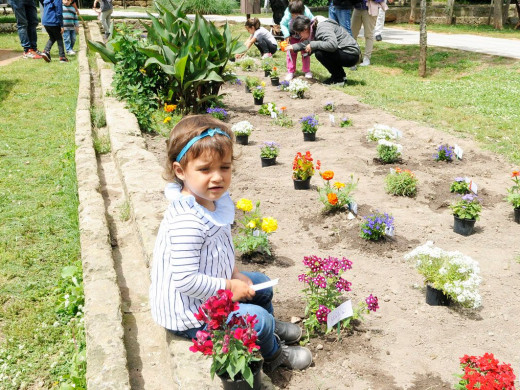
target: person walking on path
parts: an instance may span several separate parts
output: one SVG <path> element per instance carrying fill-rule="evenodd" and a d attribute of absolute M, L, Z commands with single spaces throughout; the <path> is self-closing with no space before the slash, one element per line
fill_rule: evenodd
<path fill-rule="evenodd" d="M 59 60 L 61 63 L 70 62 L 66 57 L 62 35 L 63 31 L 63 15 L 62 11 L 63 9 L 62 0 L 43 0 L 44 12 L 42 19 L 42 23 L 49 36 L 49 39 L 42 53 L 43 59 L 47 62 L 51 61 L 50 51 L 55 42 L 57 42 L 59 51 Z"/>
<path fill-rule="evenodd" d="M 239 272 L 236 266 L 231 227 L 235 217 L 235 206 L 228 192 L 231 180 L 234 157 L 233 152 L 234 134 L 225 123 L 207 115 L 185 116 L 172 130 L 167 143 L 167 161 L 164 177 L 172 183 L 167 185 L 165 193 L 170 203 L 159 228 L 155 245 L 151 272 L 150 303 L 152 317 L 157 323 L 178 336 L 193 339 L 197 337 L 197 332 L 205 330 L 205 324 L 195 317 L 204 301 L 223 289 L 231 291 L 233 301 L 240 302 L 240 308 L 233 313 L 255 315 L 259 322 L 253 327 L 258 333 L 258 344 L 267 368 L 272 370 L 281 365 L 294 369 L 306 369 L 312 362 L 312 353 L 305 347 L 285 345 L 299 342 L 302 335 L 302 329 L 295 324 L 279 321 L 273 315 L 273 291 L 271 287 L 255 292 L 250 286 L 269 281 L 267 276 L 259 272 Z"/>
<path fill-rule="evenodd" d="M 37 13 L 37 8 L 34 0 L 11 0 L 11 4 L 16 20 L 19 39 L 24 51 L 23 58 L 30 59 L 41 59 L 42 57 L 37 49 L 37 34 L 36 29 L 39 23 Z"/>
<path fill-rule="evenodd" d="M 351 23 L 352 11 L 357 0 L 332 0 L 329 5 L 328 15 L 329 19 L 335 20 L 338 24 L 344 28 L 352 35 Z"/>
<path fill-rule="evenodd" d="M 110 36 L 111 20 L 111 16 L 113 12 L 113 5 L 112 0 L 95 0 L 93 4 L 93 8 L 98 14 L 100 18 L 104 31 L 104 37 L 107 41 Z M 99 10 L 96 8 L 99 3 Z"/>
<path fill-rule="evenodd" d="M 292 33 L 292 22 L 294 18 L 300 15 L 303 15 L 313 20 L 313 15 L 307 6 L 305 6 L 301 0 L 295 0 L 290 2 L 288 8 L 287 8 L 280 24 L 283 36 L 287 43 L 291 45 L 300 42 L 300 39 L 295 38 Z M 284 80 L 289 81 L 293 79 L 296 71 L 296 67 L 297 53 L 293 51 L 287 51 L 286 56 L 286 64 L 288 73 Z M 310 67 L 310 57 L 311 56 L 302 51 L 302 70 L 304 73 L 306 78 L 312 78 L 313 76 Z"/>
<path fill-rule="evenodd" d="M 72 4 L 71 0 L 63 0 L 63 21 L 64 25 L 63 38 L 65 46 L 66 52 L 69 55 L 74 55 L 76 54 L 73 49 L 76 39 L 76 35 L 79 31 L 79 25 L 78 16 L 76 13 L 76 8 Z"/>
<path fill-rule="evenodd" d="M 381 6 L 378 11 L 378 14 L 375 27 L 374 30 L 374 37 L 376 41 L 382 41 L 382 34 L 385 22 L 386 13 Z M 388 0 L 388 4 L 389 2 L 390 4 L 394 2 L 394 0 Z"/>
<path fill-rule="evenodd" d="M 359 66 L 366 66 L 370 65 L 371 53 L 372 55 L 374 40 L 374 30 L 379 8 L 382 8 L 385 12 L 387 9 L 386 0 L 362 0 L 361 2 L 356 4 L 355 7 L 352 18 L 352 31 L 354 39 L 357 39 L 362 24 L 364 28 L 365 49 L 363 61 Z"/>
<path fill-rule="evenodd" d="M 351 67 L 358 63 L 361 51 L 355 39 L 343 28 L 336 21 L 319 16 L 312 20 L 304 16 L 299 16 L 294 19 L 292 27 L 293 31 L 301 37 L 302 42 L 287 46 L 285 50 L 304 51 L 309 54 L 314 53 L 318 61 L 330 72 L 331 76 L 323 82 L 325 84 L 337 84 L 344 85 L 346 75 L 343 67 Z"/>

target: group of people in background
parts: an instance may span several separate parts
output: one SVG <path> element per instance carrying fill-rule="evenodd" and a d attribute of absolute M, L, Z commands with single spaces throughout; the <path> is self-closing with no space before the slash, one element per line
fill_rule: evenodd
<path fill-rule="evenodd" d="M 62 63 L 69 62 L 67 55 L 75 55 L 74 47 L 76 39 L 76 35 L 79 31 L 79 10 L 77 6 L 77 0 L 38 0 L 43 8 L 41 18 L 41 22 L 45 29 L 49 37 L 44 49 L 41 53 L 37 47 L 37 27 L 39 23 L 38 18 L 36 5 L 34 0 L 11 0 L 11 4 L 17 23 L 17 29 L 21 45 L 24 51 L 23 58 L 32 59 L 42 59 L 48 62 L 52 61 L 50 52 L 55 42 L 58 44 L 59 60 Z M 93 7 L 100 16 L 105 33 L 105 39 L 108 39 L 110 32 L 110 16 L 113 9 L 112 0 L 95 0 Z M 95 7 L 99 3 L 99 10 Z"/>
<path fill-rule="evenodd" d="M 296 70 L 297 53 L 301 51 L 302 61 L 302 71 L 307 79 L 313 77 L 310 67 L 310 55 L 314 54 L 316 58 L 332 75 L 323 82 L 326 84 L 344 84 L 346 77 L 343 67 L 348 67 L 354 70 L 359 66 L 368 66 L 371 62 L 374 40 L 381 41 L 385 16 L 385 12 L 388 8 L 385 0 L 330 0 L 328 18 L 319 16 L 315 18 L 308 7 L 304 5 L 302 0 L 290 0 L 280 21 L 281 38 L 287 42 L 285 46 L 287 70 L 286 80 L 293 80 Z M 251 35 L 246 42 L 247 50 L 254 44 L 260 52 L 263 58 L 270 56 L 276 52 L 276 39 L 273 34 L 274 30 L 269 31 L 260 25 L 260 21 L 256 18 L 247 19 L 245 26 L 247 30 Z M 364 29 L 365 49 L 362 58 L 360 48 L 356 41 L 362 25 Z"/>

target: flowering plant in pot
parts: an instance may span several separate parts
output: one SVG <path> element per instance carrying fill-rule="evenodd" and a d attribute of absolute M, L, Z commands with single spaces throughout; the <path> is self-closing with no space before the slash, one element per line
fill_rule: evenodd
<path fill-rule="evenodd" d="M 401 196 L 414 197 L 417 192 L 417 185 L 418 181 L 414 173 L 407 169 L 402 170 L 401 168 L 397 167 L 395 169 L 391 169 L 391 172 L 386 176 L 385 181 L 386 184 L 385 187 L 386 192 L 397 196 Z"/>
<path fill-rule="evenodd" d="M 364 221 L 361 225 L 361 229 L 360 236 L 367 240 L 377 241 L 383 238 L 387 235 L 390 235 L 394 228 L 394 218 L 390 215 L 386 213 L 382 213 L 376 212 L 376 213 L 365 217 Z"/>
<path fill-rule="evenodd" d="M 509 193 L 506 199 L 513 205 L 514 211 L 515 221 L 520 224 L 520 171 L 512 171 L 512 180 L 514 184 L 511 188 L 507 189 L 508 193 Z"/>
<path fill-rule="evenodd" d="M 279 80 L 279 71 L 277 67 L 275 65 L 270 72 L 271 84 L 273 86 L 278 86 L 280 85 Z"/>
<path fill-rule="evenodd" d="M 453 212 L 454 218 L 454 232 L 467 236 L 471 234 L 476 220 L 478 220 L 482 207 L 478 198 L 472 194 L 466 194 L 450 206 Z"/>
<path fill-rule="evenodd" d="M 302 118 L 300 120 L 302 131 L 304 135 L 304 140 L 309 141 L 314 141 L 315 139 L 315 135 L 318 129 L 319 123 L 318 118 L 313 114 L 314 115 L 309 115 Z"/>
<path fill-rule="evenodd" d="M 351 291 L 352 283 L 343 278 L 345 272 L 352 268 L 352 262 L 344 257 L 341 259 L 331 256 L 322 258 L 315 255 L 304 256 L 303 263 L 306 268 L 305 273 L 299 275 L 298 280 L 305 284 L 304 291 L 306 304 L 304 325 L 306 332 L 306 342 L 310 337 L 319 333 L 329 333 L 332 328 L 328 329 L 326 325 L 329 313 L 342 303 L 344 297 L 344 293 Z M 337 328 L 338 338 L 342 329 L 349 329 L 353 320 L 363 320 L 363 314 L 374 312 L 379 308 L 377 298 L 370 293 L 370 296 L 353 308 L 353 315 L 339 322 Z"/>
<path fill-rule="evenodd" d="M 316 169 L 320 169 L 321 164 L 318 159 L 315 167 L 311 152 L 307 150 L 304 155 L 300 152 L 297 153 L 293 161 L 293 172 L 292 176 L 295 183 L 295 189 L 310 189 L 310 179 L 314 174 Z"/>
<path fill-rule="evenodd" d="M 448 145 L 448 144 L 438 145 L 437 151 L 433 156 L 436 162 L 437 161 L 443 161 L 450 162 L 453 160 L 454 152 L 454 147 Z"/>
<path fill-rule="evenodd" d="M 478 308 L 481 304 L 481 297 L 479 293 L 479 287 L 481 280 L 479 275 L 480 271 L 478 262 L 458 251 L 446 251 L 438 247 L 434 246 L 432 241 L 428 241 L 423 245 L 419 246 L 404 256 L 406 260 L 415 261 L 415 266 L 419 273 L 423 276 L 425 284 L 441 291 L 452 300 L 463 306 L 471 308 Z"/>
<path fill-rule="evenodd" d="M 455 193 L 462 194 L 462 195 L 470 193 L 469 183 L 462 177 L 456 177 L 450 186 L 450 192 Z"/>
<path fill-rule="evenodd" d="M 383 139 L 389 141 L 398 141 L 402 136 L 402 132 L 395 128 L 382 124 L 375 124 L 373 127 L 367 130 L 367 141 L 376 141 Z"/>
<path fill-rule="evenodd" d="M 378 142 L 377 150 L 380 162 L 387 164 L 393 163 L 397 161 L 401 158 L 402 146 L 398 144 L 393 143 L 384 139 L 380 139 Z"/>
<path fill-rule="evenodd" d="M 276 158 L 279 154 L 280 149 L 280 145 L 273 141 L 266 141 L 260 145 L 260 151 L 261 149 L 260 155 L 262 162 L 262 166 L 270 166 L 276 164 Z"/>
<path fill-rule="evenodd" d="M 261 82 L 262 85 L 259 85 L 252 89 L 252 92 L 254 100 L 255 105 L 259 105 L 263 104 L 263 99 L 265 95 L 265 83 Z"/>
<path fill-rule="evenodd" d="M 207 108 L 206 112 L 211 115 L 215 118 L 223 121 L 227 119 L 228 116 L 228 112 L 223 108 L 216 107 L 212 108 Z"/>
<path fill-rule="evenodd" d="M 516 377 L 510 364 L 503 363 L 499 365 L 499 360 L 495 358 L 493 354 L 486 353 L 482 356 L 472 356 L 464 355 L 460 360 L 461 368 L 464 374 L 458 375 L 460 379 L 459 383 L 455 385 L 455 390 L 477 390 L 490 389 L 511 390 L 515 390 L 515 381 Z"/>
<path fill-rule="evenodd" d="M 271 71 L 273 67 L 273 62 L 274 64 L 272 57 L 265 57 L 267 58 L 263 58 L 261 62 L 261 67 L 264 71 L 264 76 L 266 77 L 270 76 Z"/>
<path fill-rule="evenodd" d="M 331 181 L 334 177 L 334 172 L 329 170 L 330 171 L 318 172 L 324 181 L 324 187 L 318 187 L 319 199 L 324 205 L 324 211 L 341 210 L 353 203 L 354 200 L 351 194 L 356 188 L 359 180 L 355 181 L 354 182 L 353 175 L 350 176 L 350 181 L 346 183 L 336 181 L 331 186 Z"/>
<path fill-rule="evenodd" d="M 290 83 L 289 81 L 285 80 L 284 80 L 280 82 L 279 86 L 278 86 L 281 91 L 288 91 L 288 90 Z"/>
<path fill-rule="evenodd" d="M 237 143 L 245 145 L 249 144 L 248 143 L 248 138 L 251 133 L 254 129 L 253 125 L 248 121 L 240 121 L 233 125 L 231 129 L 234 133 L 236 138 Z"/>
<path fill-rule="evenodd" d="M 291 98 L 301 98 L 301 100 L 304 96 L 305 91 L 309 90 L 310 89 L 310 85 L 308 82 L 301 79 L 294 79 L 290 81 L 289 85 L 288 90 L 291 94 Z"/>
<path fill-rule="evenodd" d="M 274 120 L 273 123 L 282 127 L 291 127 L 293 126 L 293 122 L 292 120 L 287 113 L 287 109 L 284 105 L 278 110 L 278 114 Z"/>
<path fill-rule="evenodd" d="M 252 76 L 247 76 L 245 80 L 246 92 L 252 92 L 252 91 L 256 86 L 260 85 L 260 80 L 258 77 Z"/>
<path fill-rule="evenodd" d="M 244 255 L 249 256 L 256 252 L 271 254 L 270 248 L 269 237 L 278 227 L 277 220 L 271 217 L 262 217 L 260 209 L 260 202 L 258 201 L 253 210 L 253 204 L 251 200 L 243 198 L 237 202 L 236 208 L 244 212 L 243 218 L 239 220 L 238 234 L 234 238 L 235 247 Z"/>
<path fill-rule="evenodd" d="M 204 304 L 200 306 L 198 312 L 194 314 L 196 319 L 205 323 L 207 330 L 198 331 L 192 345 L 189 349 L 193 352 L 199 352 L 212 357 L 212 363 L 210 373 L 212 378 L 216 374 L 222 378 L 228 377 L 232 380 L 243 379 L 253 388 L 254 376 L 251 368 L 255 363 L 261 368 L 261 358 L 258 352 L 260 348 L 256 343 L 257 339 L 257 334 L 253 327 L 258 321 L 255 316 L 233 314 L 228 321 L 228 317 L 239 308 L 239 303 L 232 301 L 232 292 L 228 290 L 219 290 L 215 296 L 209 298 Z"/>

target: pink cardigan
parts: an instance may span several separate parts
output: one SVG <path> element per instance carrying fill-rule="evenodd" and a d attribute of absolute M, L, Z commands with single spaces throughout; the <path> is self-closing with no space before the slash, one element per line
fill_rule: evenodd
<path fill-rule="evenodd" d="M 379 7 L 381 7 L 385 13 L 388 8 L 386 1 L 384 1 L 380 3 L 378 3 L 372 0 L 367 0 L 368 11 L 369 15 L 373 16 L 377 16 L 378 15 Z"/>

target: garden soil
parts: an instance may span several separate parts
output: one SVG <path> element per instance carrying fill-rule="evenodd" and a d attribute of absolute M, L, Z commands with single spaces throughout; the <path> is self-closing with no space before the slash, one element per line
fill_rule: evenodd
<path fill-rule="evenodd" d="M 262 214 L 278 219 L 279 229 L 271 236 L 274 258 L 269 261 L 246 261 L 237 253 L 238 269 L 260 271 L 281 281 L 275 288 L 275 315 L 284 321 L 304 317 L 303 285 L 297 279 L 305 271 L 301 260 L 307 255 L 347 257 L 354 264 L 344 277 L 352 283 L 352 292 L 345 297 L 356 305 L 371 293 L 378 297 L 380 310 L 369 315 L 350 332 L 343 332 L 339 339 L 335 332 L 312 339 L 308 345 L 314 356 L 314 364 L 302 373 L 281 369 L 269 375 L 276 386 L 286 389 L 449 389 L 457 381 L 452 374 L 460 373 L 459 358 L 466 354 L 479 355 L 490 352 L 520 373 L 520 304 L 518 299 L 520 267 L 519 224 L 514 223 L 512 207 L 504 200 L 513 166 L 502 157 L 484 150 L 475 142 L 426 125 L 400 119 L 381 110 L 361 103 L 348 94 L 348 87 L 342 90 L 314 83 L 303 99 L 291 99 L 289 94 L 268 85 L 264 101 L 286 108 L 295 125 L 291 128 L 276 126 L 270 117 L 259 115 L 251 94 L 246 93 L 243 86 L 224 86 L 226 109 L 230 112 L 229 125 L 246 119 L 256 127 L 247 146 L 237 145 L 233 180 L 230 190 L 233 199 L 247 198 L 261 203 Z M 480 262 L 482 307 L 475 311 L 456 306 L 442 307 L 426 305 L 423 281 L 412 264 L 404 260 L 404 254 L 429 240 L 445 250 L 460 251 Z M 334 170 L 334 180 L 347 181 L 351 174 L 360 181 L 353 197 L 359 205 L 358 217 L 349 220 L 347 213 L 324 214 L 315 188 L 324 184 L 318 174 L 312 177 L 312 190 L 294 191 L 291 175 L 294 154 L 308 150 L 321 162 L 322 170 Z M 376 164 L 376 144 L 366 141 L 366 131 L 376 123 L 388 125 L 402 130 L 403 160 L 399 167 L 413 170 L 419 181 L 417 197 L 413 198 L 391 196 L 384 191 L 384 179 L 392 166 Z M 449 192 L 450 184 L 456 176 L 468 176 L 477 184 L 483 210 L 473 235 L 466 237 L 453 233 L 453 217 L 448 206 L 456 197 Z M 387 212 L 395 217 L 396 237 L 380 242 L 367 242 L 358 235 L 363 217 L 376 211 Z M 280 143 L 281 149 L 276 166 L 261 168 L 259 144 L 268 140 Z M 433 161 L 433 155 L 439 144 L 459 145 L 464 151 L 462 160 L 450 163 Z M 304 142 L 298 119 L 313 113 L 318 115 L 320 123 L 316 142 Z M 322 109 L 326 101 L 334 101 L 336 107 L 333 114 L 337 123 L 344 115 L 352 119 L 353 126 L 345 128 L 330 124 L 330 113 Z M 147 136 L 148 147 L 162 161 L 164 157 L 164 138 Z"/>

